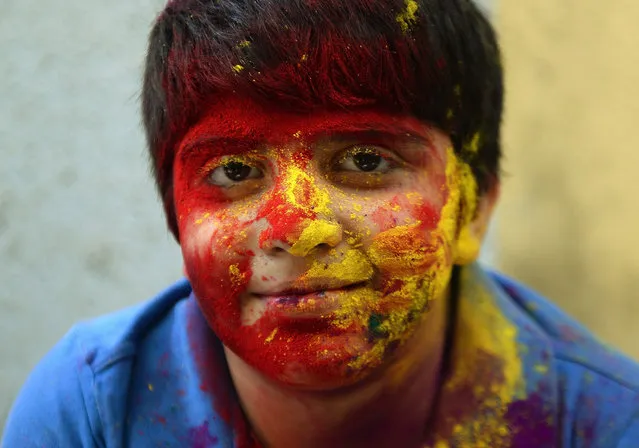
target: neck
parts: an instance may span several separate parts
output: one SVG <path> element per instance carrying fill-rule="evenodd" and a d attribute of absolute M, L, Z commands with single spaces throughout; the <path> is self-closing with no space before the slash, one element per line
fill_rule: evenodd
<path fill-rule="evenodd" d="M 231 374 L 243 408 L 253 429 L 265 446 L 277 448 L 314 447 L 417 447 L 423 444 L 426 428 L 439 386 L 443 350 L 445 345 L 447 300 L 437 300 L 413 337 L 397 352 L 396 361 L 390 363 L 385 369 L 359 384 L 336 391 L 303 391 L 289 388 L 266 377 L 248 365 L 229 350 L 225 349 Z"/>

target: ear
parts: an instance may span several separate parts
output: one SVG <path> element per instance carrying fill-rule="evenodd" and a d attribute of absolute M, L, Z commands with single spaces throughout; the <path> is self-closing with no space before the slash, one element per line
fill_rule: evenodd
<path fill-rule="evenodd" d="M 454 262 L 458 265 L 465 265 L 473 262 L 479 257 L 480 249 L 489 225 L 491 217 L 500 194 L 500 184 L 498 180 L 494 180 L 488 190 L 478 197 L 475 210 L 474 217 L 460 228 L 456 244 L 455 258 Z"/>

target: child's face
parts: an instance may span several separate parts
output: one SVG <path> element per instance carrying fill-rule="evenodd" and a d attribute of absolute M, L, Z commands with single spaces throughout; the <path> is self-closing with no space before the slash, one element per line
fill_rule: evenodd
<path fill-rule="evenodd" d="M 444 297 L 454 262 L 475 258 L 479 242 L 458 225 L 467 222 L 473 210 L 472 177 L 454 155 L 449 137 L 410 117 L 395 117 L 376 110 L 343 111 L 305 115 L 268 110 L 247 99 L 228 96 L 215 103 L 201 121 L 190 130 L 178 146 L 174 170 L 174 194 L 185 268 L 204 315 L 223 343 L 245 361 L 271 378 L 293 385 L 309 387 L 334 387 L 355 382 L 390 360 L 392 353 L 424 323 L 431 301 Z"/>

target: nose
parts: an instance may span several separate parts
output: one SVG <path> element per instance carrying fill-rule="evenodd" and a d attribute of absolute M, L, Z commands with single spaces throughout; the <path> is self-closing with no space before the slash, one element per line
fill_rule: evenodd
<path fill-rule="evenodd" d="M 315 249 L 324 247 L 328 248 L 337 246 L 342 240 L 342 226 L 338 223 L 330 206 L 331 201 L 328 191 L 318 186 L 311 172 L 293 168 L 288 170 L 276 187 L 271 198 L 263 207 L 264 215 L 270 226 L 261 233 L 259 240 L 260 247 L 264 250 L 275 252 L 287 251 L 292 255 L 300 257 L 306 256 Z"/>
<path fill-rule="evenodd" d="M 324 247 L 328 247 L 332 248 L 337 246 L 342 240 L 342 227 L 337 223 L 319 219 L 310 221 L 303 229 L 299 237 L 289 249 L 289 253 L 296 256 L 305 257 L 314 249 Z"/>
<path fill-rule="evenodd" d="M 337 223 L 320 218 L 308 219 L 296 230 L 288 234 L 286 238 L 278 238 L 272 228 L 264 231 L 260 237 L 260 247 L 267 252 L 273 253 L 282 252 L 286 252 L 298 257 L 304 257 L 310 254 L 314 250 L 328 249 L 336 247 L 342 241 L 343 235 L 342 226 Z"/>

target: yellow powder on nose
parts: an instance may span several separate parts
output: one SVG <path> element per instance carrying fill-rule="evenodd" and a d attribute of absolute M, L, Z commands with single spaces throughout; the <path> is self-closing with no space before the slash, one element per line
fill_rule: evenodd
<path fill-rule="evenodd" d="M 329 216 L 333 213 L 329 207 L 331 201 L 329 193 L 324 189 L 318 187 L 313 177 L 299 167 L 289 164 L 286 168 L 284 184 L 285 186 L 285 196 L 288 203 L 298 208 Z"/>
<path fill-rule="evenodd" d="M 244 68 L 242 65 L 238 64 L 233 66 L 233 70 L 238 73 L 245 69 Z"/>
<path fill-rule="evenodd" d="M 324 220 L 312 220 L 303 230 L 300 236 L 290 249 L 290 253 L 296 256 L 306 256 L 314 248 L 321 244 L 327 244 L 332 247 L 336 246 L 342 240 L 342 231 L 341 226 L 335 223 Z"/>

